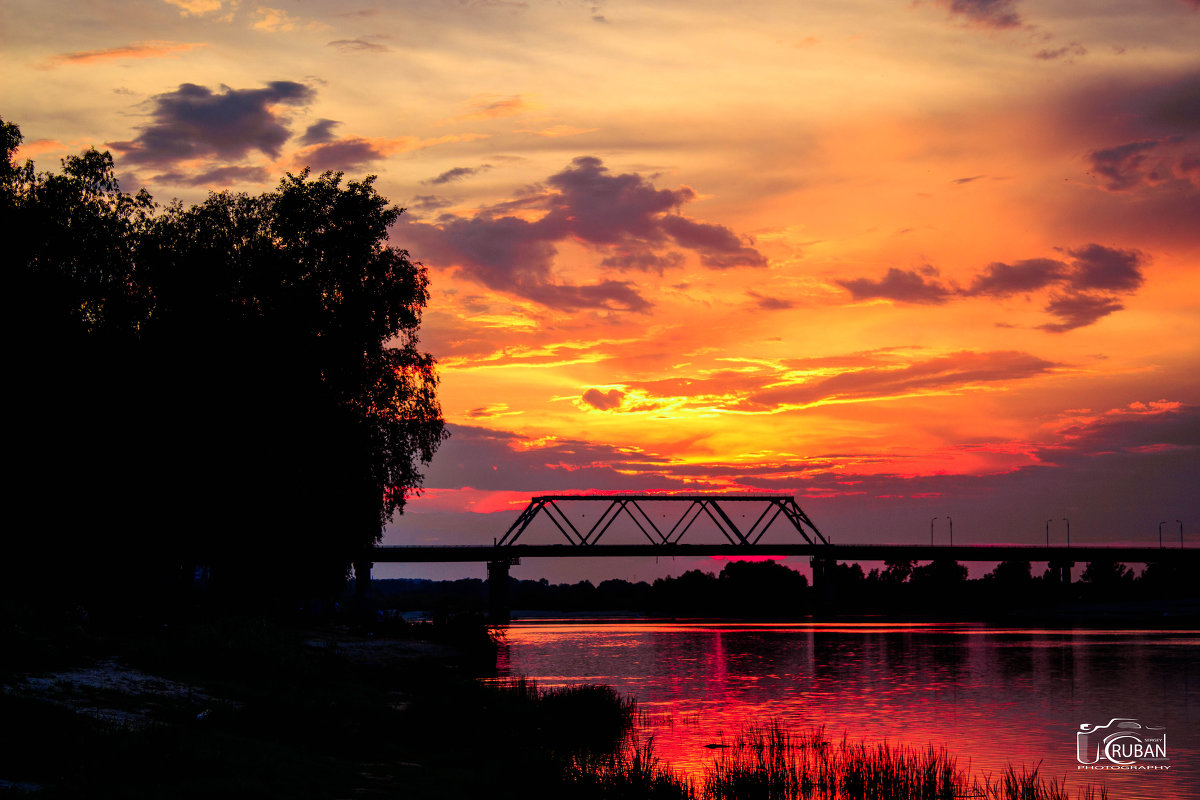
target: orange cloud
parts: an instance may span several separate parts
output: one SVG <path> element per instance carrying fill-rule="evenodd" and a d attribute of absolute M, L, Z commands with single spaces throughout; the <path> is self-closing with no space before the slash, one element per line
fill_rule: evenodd
<path fill-rule="evenodd" d="M 270 32 L 291 30 L 295 28 L 296 20 L 288 15 L 284 10 L 263 7 L 255 11 L 258 18 L 253 24 L 252 28 Z"/>
<path fill-rule="evenodd" d="M 147 41 L 109 48 L 58 54 L 48 60 L 44 68 L 51 68 L 66 64 L 85 64 L 111 60 L 156 58 L 201 47 L 208 46 L 204 43 L 183 43 L 167 41 Z"/>
<path fill-rule="evenodd" d="M 598 128 L 582 128 L 563 124 L 559 124 L 540 130 L 533 130 L 525 129 L 517 131 L 519 133 L 526 133 L 548 138 L 556 138 L 573 136 L 596 131 Z"/>
<path fill-rule="evenodd" d="M 493 95 L 478 95 L 469 101 L 469 106 L 472 110 L 463 115 L 445 120 L 442 124 L 447 123 L 480 120 L 486 120 L 519 115 L 536 107 L 520 95 L 505 96 Z"/>
<path fill-rule="evenodd" d="M 222 6 L 221 0 L 164 0 L 169 4 L 179 7 L 183 16 L 201 15 L 221 10 Z"/>
<path fill-rule="evenodd" d="M 44 153 L 63 152 L 68 146 L 57 140 L 51 139 L 38 139 L 30 142 L 23 143 L 18 150 L 21 158 L 33 158 Z"/>

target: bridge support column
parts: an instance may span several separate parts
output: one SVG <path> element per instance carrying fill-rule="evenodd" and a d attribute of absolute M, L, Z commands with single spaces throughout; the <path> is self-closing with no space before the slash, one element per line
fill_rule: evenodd
<path fill-rule="evenodd" d="M 1071 571 L 1075 562 L 1064 560 L 1053 560 L 1048 563 L 1048 568 L 1053 583 L 1063 588 L 1067 587 L 1071 584 L 1072 578 Z"/>
<path fill-rule="evenodd" d="M 510 621 L 509 594 L 509 567 L 519 563 L 519 559 L 502 559 L 487 562 L 487 580 L 489 604 L 488 621 L 492 624 L 505 624 Z"/>
<path fill-rule="evenodd" d="M 816 611 L 823 614 L 833 612 L 835 589 L 836 559 L 813 557 L 810 561 L 813 577 L 813 592 Z"/>

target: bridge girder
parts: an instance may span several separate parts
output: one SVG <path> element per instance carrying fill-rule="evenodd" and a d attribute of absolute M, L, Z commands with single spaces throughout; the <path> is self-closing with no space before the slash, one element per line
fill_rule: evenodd
<path fill-rule="evenodd" d="M 809 545 L 829 545 L 828 540 L 791 496 L 734 494 L 708 495 L 549 495 L 534 497 L 495 546 L 502 547 L 513 546 L 540 513 L 545 513 L 571 545 L 582 547 L 594 546 L 622 514 L 630 518 L 652 546 L 677 544 L 698 519 L 705 516 L 712 521 L 730 544 L 748 547 L 758 544 L 766 532 L 781 515 Z M 673 502 L 687 505 L 672 527 L 664 532 L 638 502 Z M 607 503 L 599 517 L 585 532 L 581 523 L 578 527 L 560 504 L 575 501 Z M 762 503 L 764 508 L 749 529 L 742 531 L 722 503 Z"/>

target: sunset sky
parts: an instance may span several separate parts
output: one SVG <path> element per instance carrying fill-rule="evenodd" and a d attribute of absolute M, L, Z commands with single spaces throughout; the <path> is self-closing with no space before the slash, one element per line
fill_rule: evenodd
<path fill-rule="evenodd" d="M 1045 541 L 1063 541 L 1068 518 L 1073 542 L 1157 542 L 1160 521 L 1168 541 L 1200 543 L 1200 8 L 1198 0 L 817 0 L 805 2 L 380 2 L 209 0 L 9 0 L 3 4 L 1 115 L 25 133 L 22 154 L 44 170 L 91 144 L 114 153 L 123 188 L 195 203 L 209 190 L 266 191 L 299 167 L 377 175 L 379 192 L 407 210 L 391 239 L 430 269 L 431 295 L 421 342 L 439 360 L 442 405 L 452 433 L 427 473 L 427 490 L 385 534 L 385 544 L 492 542 L 534 494 L 607 491 L 790 493 L 835 542 L 912 542 L 945 539 L 950 515 L 956 544 Z M 516 577 L 651 577 L 713 562 L 523 564 Z M 480 575 L 482 566 L 379 567 L 380 575 Z"/>

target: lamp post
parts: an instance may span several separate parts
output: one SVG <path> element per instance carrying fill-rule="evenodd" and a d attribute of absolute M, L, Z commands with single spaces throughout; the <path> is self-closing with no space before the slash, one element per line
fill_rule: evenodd
<path fill-rule="evenodd" d="M 1067 547 L 1070 548 L 1070 532 L 1069 519 L 1063 517 L 1063 521 L 1066 522 L 1066 539 Z"/>
<path fill-rule="evenodd" d="M 1046 546 L 1049 547 L 1049 525 L 1052 520 L 1048 519 L 1045 526 L 1046 532 Z"/>
<path fill-rule="evenodd" d="M 1180 546 L 1182 550 L 1183 547 L 1183 528 L 1182 521 L 1176 520 L 1179 526 L 1180 542 Z"/>
<path fill-rule="evenodd" d="M 934 523 L 937 518 L 936 516 L 931 519 L 930 528 L 931 533 L 930 540 L 931 548 L 934 543 Z"/>
<path fill-rule="evenodd" d="M 952 519 L 948 514 L 947 519 L 949 522 L 949 539 L 950 547 L 953 548 L 953 524 Z"/>
<path fill-rule="evenodd" d="M 1162 533 L 1163 526 L 1166 524 L 1166 520 L 1159 523 L 1158 531 L 1160 542 L 1160 550 L 1163 546 Z"/>

